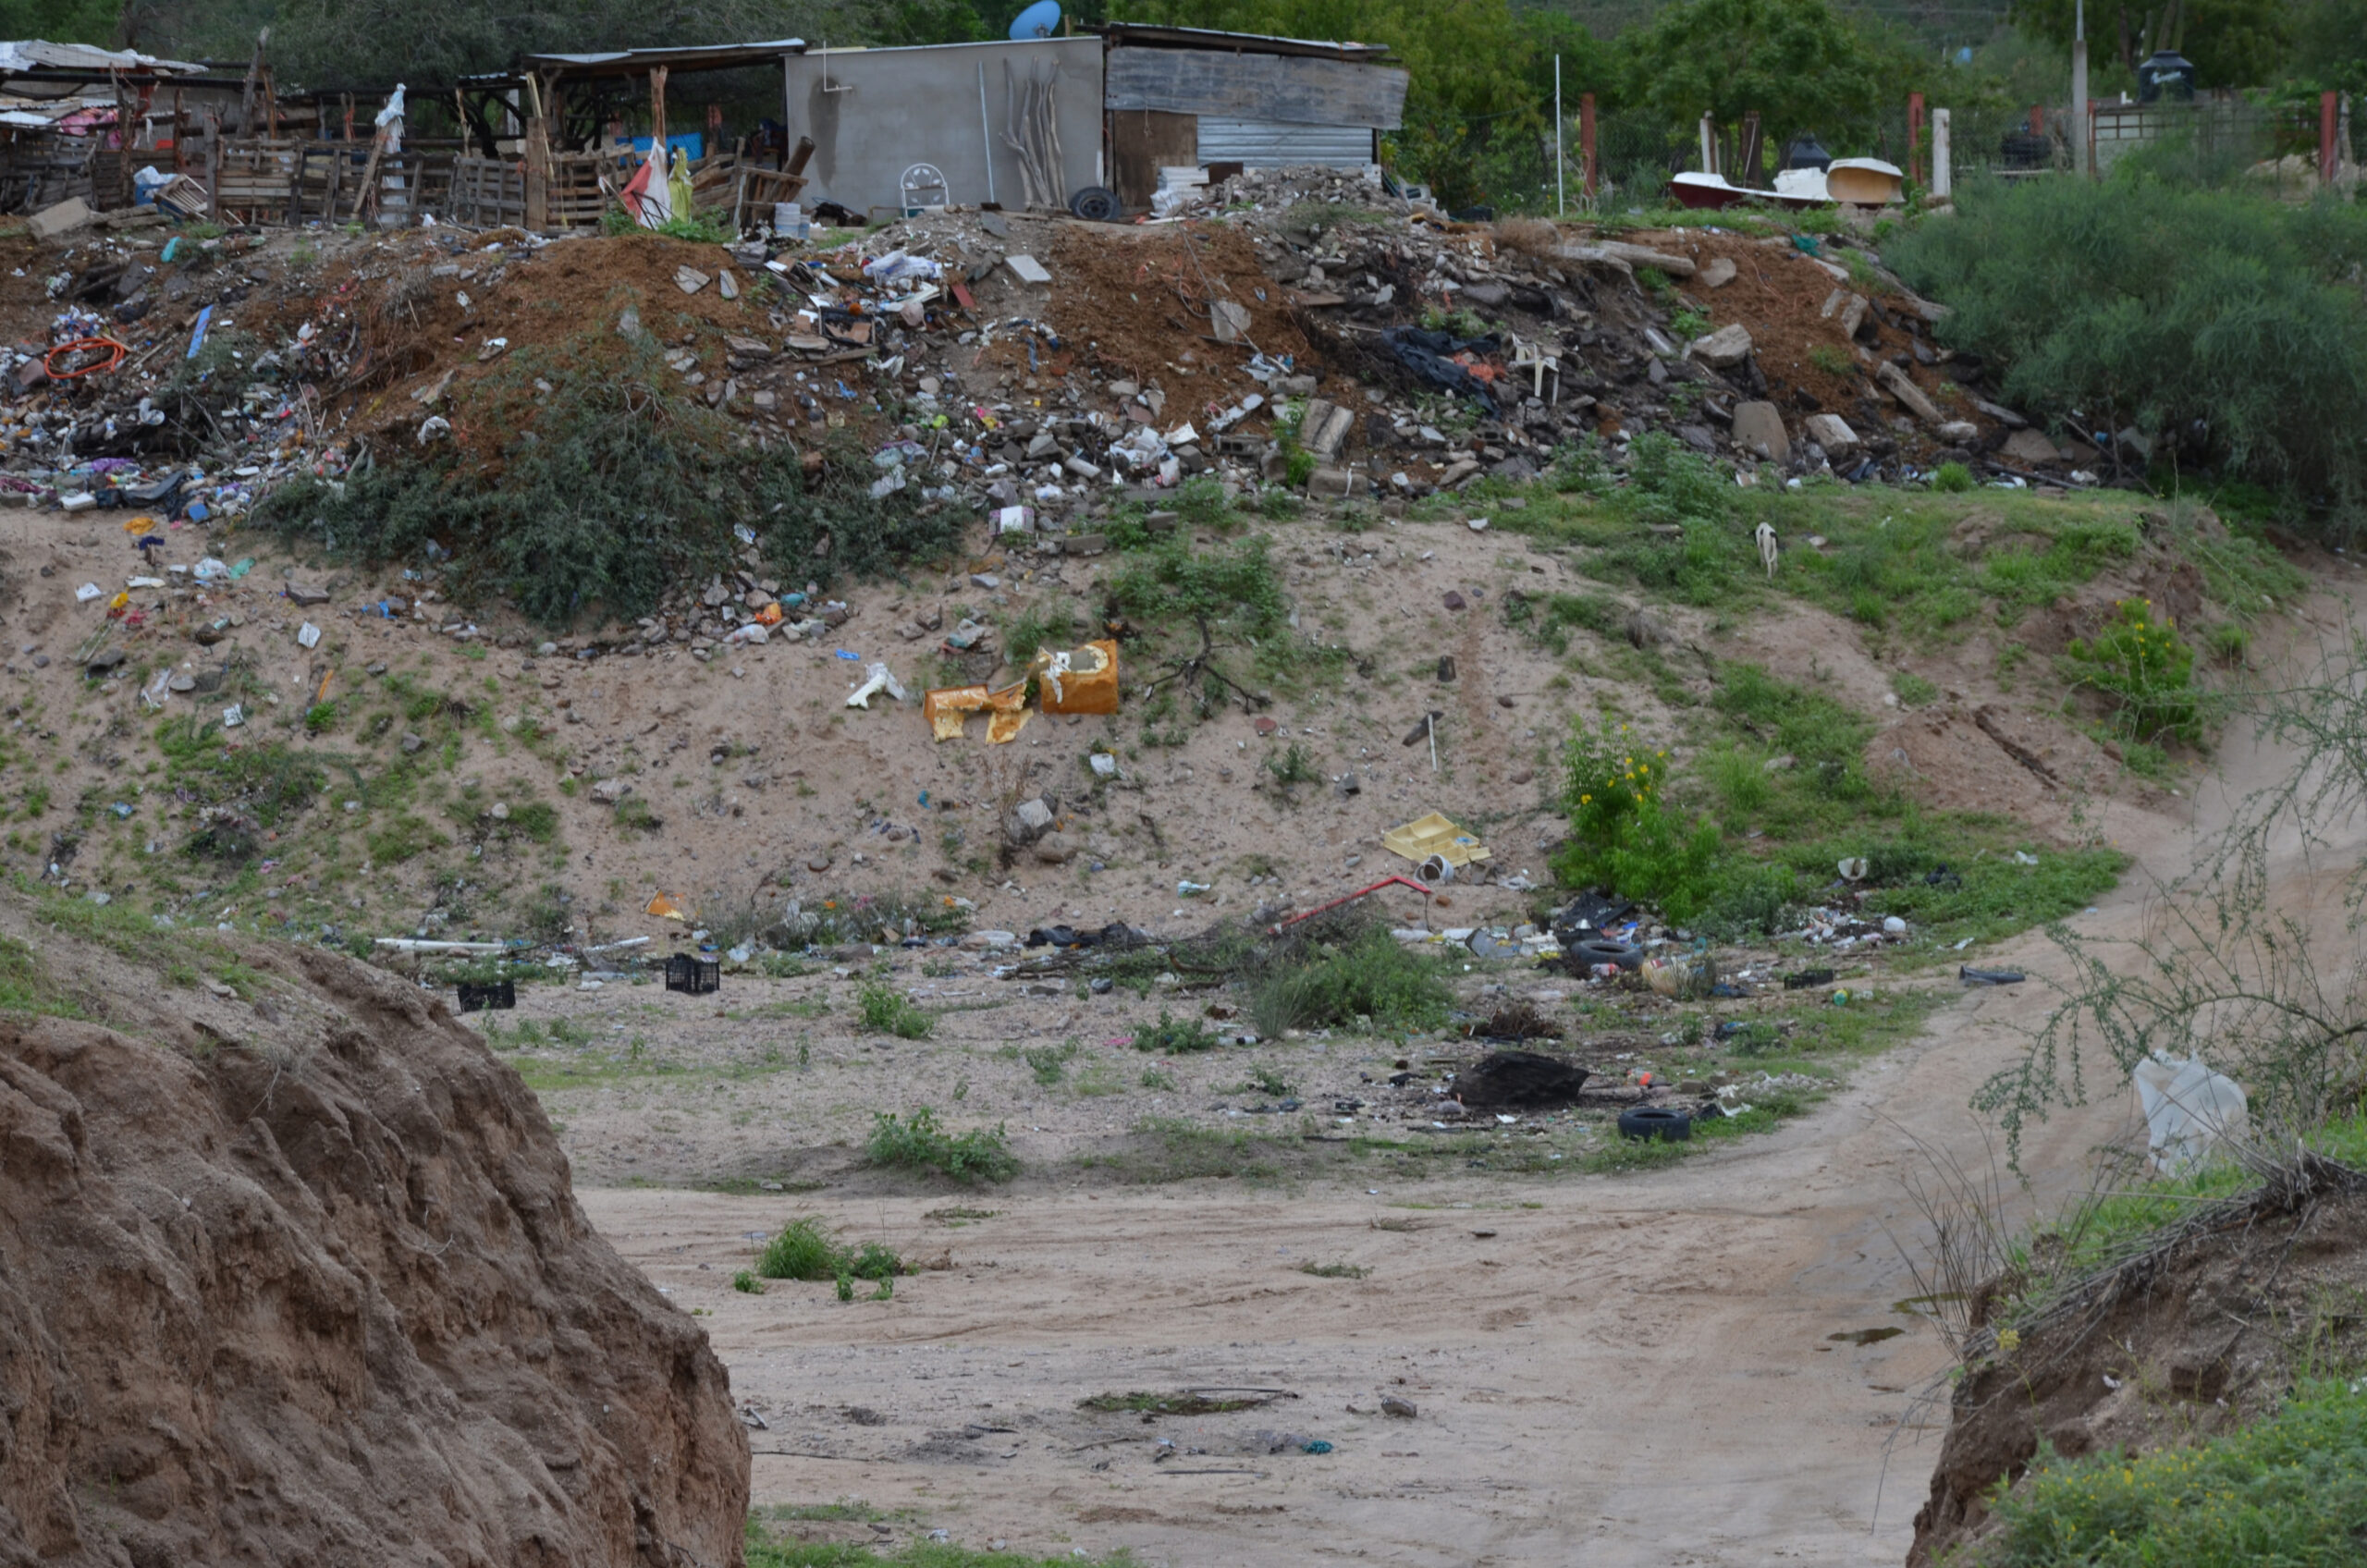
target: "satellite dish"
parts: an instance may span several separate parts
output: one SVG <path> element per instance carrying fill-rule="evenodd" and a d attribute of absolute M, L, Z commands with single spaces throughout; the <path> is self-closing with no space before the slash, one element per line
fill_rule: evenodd
<path fill-rule="evenodd" d="M 1061 11 L 1058 0 L 1039 0 L 1020 12 L 1011 26 L 1009 36 L 1012 41 L 1028 41 L 1051 37 L 1057 34 L 1061 22 Z"/>

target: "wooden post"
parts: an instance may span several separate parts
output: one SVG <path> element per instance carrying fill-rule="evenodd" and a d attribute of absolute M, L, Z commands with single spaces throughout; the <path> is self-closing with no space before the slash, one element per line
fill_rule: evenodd
<path fill-rule="evenodd" d="M 220 203 L 220 178 L 223 154 L 221 129 L 218 115 L 210 107 L 204 113 L 206 165 L 208 190 L 208 218 L 218 226 L 222 221 Z"/>
<path fill-rule="evenodd" d="M 1589 198 L 1597 195 L 1599 188 L 1599 166 L 1597 147 L 1596 102 L 1594 93 L 1587 92 L 1580 97 L 1580 128 L 1585 189 Z"/>
<path fill-rule="evenodd" d="M 173 169 L 177 176 L 186 169 L 183 144 L 185 141 L 182 90 L 177 85 L 173 97 Z"/>
<path fill-rule="evenodd" d="M 670 157 L 667 156 L 668 142 L 665 92 L 668 72 L 667 67 L 656 66 L 650 69 L 650 83 L 653 146 L 652 153 L 665 160 L 661 166 L 670 167 Z"/>
<path fill-rule="evenodd" d="M 1919 91 L 1908 95 L 1907 146 L 1907 175 L 1910 182 L 1922 183 L 1922 176 L 1919 153 L 1924 116 L 1924 96 Z"/>
<path fill-rule="evenodd" d="M 1931 192 L 1935 198 L 1944 201 L 1952 198 L 1951 111 L 1945 108 L 1932 110 L 1932 175 Z"/>
<path fill-rule="evenodd" d="M 2322 92 L 2320 106 L 2319 171 L 2321 190 L 2331 190 L 2338 172 L 2336 132 L 2338 93 L 2334 91 Z"/>
<path fill-rule="evenodd" d="M 354 98 L 351 92 L 342 94 L 342 108 L 343 140 L 350 143 L 354 140 L 353 117 L 354 114 Z"/>
<path fill-rule="evenodd" d="M 548 195 L 550 173 L 550 153 L 546 120 L 538 115 L 527 120 L 524 135 L 523 182 L 524 227 L 531 231 L 539 232 L 548 227 Z"/>

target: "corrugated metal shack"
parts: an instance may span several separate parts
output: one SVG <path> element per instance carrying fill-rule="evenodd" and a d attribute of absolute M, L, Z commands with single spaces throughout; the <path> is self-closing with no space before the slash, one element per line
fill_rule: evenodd
<path fill-rule="evenodd" d="M 203 67 L 127 51 L 27 40 L 0 43 L 0 211 L 26 212 L 77 197 L 102 211 L 131 204 L 131 170 L 154 160 L 160 147 L 168 164 L 176 139 L 171 101 L 158 103 L 159 86 L 200 78 Z"/>
<path fill-rule="evenodd" d="M 1378 134 L 1400 127 L 1409 73 L 1388 64 L 1385 47 L 1359 43 L 1312 41 L 1184 28 L 1111 23 L 1097 29 L 1106 43 L 1105 95 L 1111 188 L 1129 209 L 1148 206 L 1162 166 L 1256 167 L 1314 164 L 1357 168 L 1378 162 Z"/>

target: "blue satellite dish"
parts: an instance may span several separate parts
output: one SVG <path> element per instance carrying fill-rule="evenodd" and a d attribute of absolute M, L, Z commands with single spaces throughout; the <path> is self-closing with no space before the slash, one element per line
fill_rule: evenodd
<path fill-rule="evenodd" d="M 1013 41 L 1026 41 L 1052 37 L 1058 32 L 1061 18 L 1061 11 L 1058 0 L 1038 0 L 1016 16 L 1011 27 L 1009 36 Z"/>

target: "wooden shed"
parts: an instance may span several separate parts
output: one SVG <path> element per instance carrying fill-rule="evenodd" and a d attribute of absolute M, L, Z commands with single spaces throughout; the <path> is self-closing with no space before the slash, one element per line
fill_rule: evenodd
<path fill-rule="evenodd" d="M 1247 168 L 1311 164 L 1358 168 L 1378 161 L 1378 134 L 1400 127 L 1409 74 L 1387 62 L 1387 49 L 1376 44 L 1304 40 L 1187 28 L 1111 22 L 1097 29 L 1106 43 L 1104 99 L 1110 186 L 1130 209 L 1147 206 L 1162 166 L 1231 165 Z"/>

